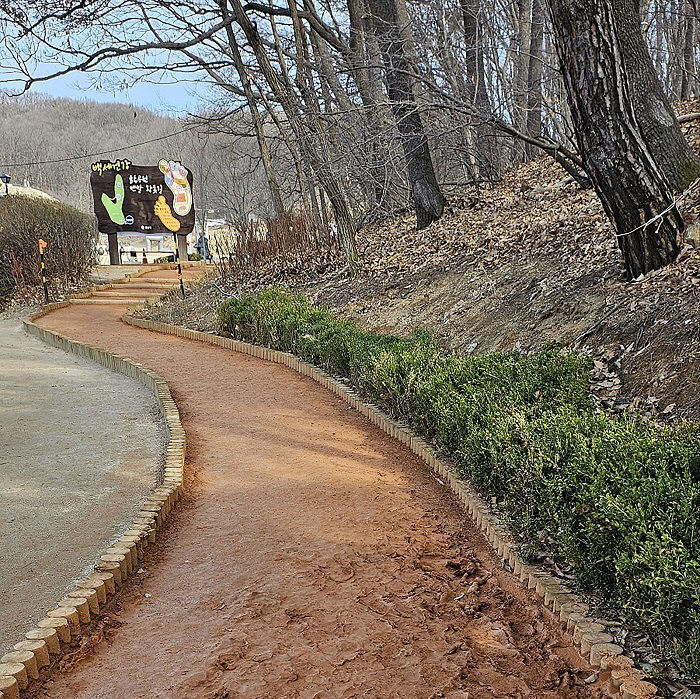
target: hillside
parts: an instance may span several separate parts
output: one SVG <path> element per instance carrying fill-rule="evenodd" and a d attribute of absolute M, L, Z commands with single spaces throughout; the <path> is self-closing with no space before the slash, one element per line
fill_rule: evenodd
<path fill-rule="evenodd" d="M 230 219 L 265 209 L 266 204 L 248 189 L 261 190 L 256 164 L 250 162 L 250 153 L 255 144 L 253 137 L 239 136 L 234 139 L 224 134 L 215 133 L 216 127 L 196 129 L 180 120 L 132 105 L 54 98 L 39 94 L 13 98 L 0 98 L 0 172 L 11 174 L 13 186 L 28 185 L 88 213 L 92 213 L 92 197 L 89 185 L 89 168 L 92 161 L 100 159 L 128 158 L 138 164 L 156 163 L 163 157 L 180 159 L 192 169 L 195 180 L 194 194 L 196 207 L 200 212 L 204 205 L 220 217 Z M 241 120 L 233 116 L 234 127 Z M 245 179 L 238 175 L 245 171 Z"/>
<path fill-rule="evenodd" d="M 0 104 L 0 161 L 4 172 L 11 174 L 13 183 L 21 187 L 27 179 L 29 185 L 86 211 L 91 209 L 90 191 L 87 185 L 90 159 L 16 167 L 8 167 L 15 163 L 29 163 L 52 160 L 104 151 L 166 135 L 182 128 L 182 124 L 176 120 L 128 104 L 81 101 L 37 95 L 29 95 L 19 98 L 5 98 Z M 133 160 L 151 161 L 159 158 L 164 146 L 162 141 L 132 149 L 127 155 Z"/>
<path fill-rule="evenodd" d="M 364 229 L 359 239 L 361 259 L 357 275 L 350 279 L 342 271 L 342 263 L 324 265 L 276 258 L 246 278 L 206 284 L 183 304 L 178 298 L 149 311 L 151 317 L 207 330 L 215 329 L 215 308 L 225 295 L 281 283 L 307 292 L 316 302 L 327 304 L 370 329 L 407 333 L 426 327 L 439 335 L 447 346 L 472 353 L 516 348 L 528 352 L 553 341 L 571 343 L 596 357 L 593 387 L 602 404 L 617 410 L 638 409 L 658 419 L 685 418 L 700 419 L 700 398 L 696 378 L 700 373 L 700 250 L 688 244 L 674 265 L 632 283 L 624 281 L 621 259 L 609 224 L 594 193 L 580 189 L 551 161 L 544 157 L 508 173 L 499 183 L 468 187 L 451 198 L 450 213 L 424 231 L 416 232 L 414 218 L 408 215 Z M 683 126 L 693 146 L 700 150 L 700 123 L 695 121 Z M 685 105 L 683 112 L 698 111 L 698 102 Z M 693 215 L 700 210 L 696 200 Z"/>

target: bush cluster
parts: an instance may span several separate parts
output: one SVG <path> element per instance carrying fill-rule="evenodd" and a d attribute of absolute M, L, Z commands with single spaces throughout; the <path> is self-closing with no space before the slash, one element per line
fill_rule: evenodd
<path fill-rule="evenodd" d="M 695 423 L 661 427 L 630 416 L 611 415 L 597 409 L 588 395 L 589 358 L 554 346 L 527 356 L 514 352 L 462 356 L 443 351 L 431 335 L 419 332 L 408 338 L 368 333 L 353 322 L 337 318 L 327 307 L 315 307 L 302 296 L 278 289 L 230 299 L 217 310 L 221 332 L 250 342 L 293 353 L 349 381 L 364 397 L 410 425 L 443 452 L 484 496 L 496 498 L 524 548 L 543 550 L 574 567 L 581 588 L 599 591 L 629 619 L 661 638 L 687 674 L 700 674 L 700 437 Z"/>
<path fill-rule="evenodd" d="M 0 305 L 7 301 L 15 291 L 30 288 L 41 284 L 40 261 L 38 251 L 38 240 L 43 238 L 48 244 L 45 253 L 48 283 L 57 287 L 77 284 L 86 280 L 96 259 L 97 234 L 93 217 L 84 214 L 71 206 L 48 199 L 14 195 L 0 197 Z"/>

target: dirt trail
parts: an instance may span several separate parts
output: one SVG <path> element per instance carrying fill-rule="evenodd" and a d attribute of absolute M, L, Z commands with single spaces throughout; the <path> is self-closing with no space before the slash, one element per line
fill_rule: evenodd
<path fill-rule="evenodd" d="M 501 570 L 497 559 L 446 492 L 412 455 L 318 385 L 284 367 L 200 343 L 140 330 L 120 322 L 123 306 L 72 306 L 42 318 L 42 325 L 137 360 L 166 378 L 180 409 L 188 440 L 186 492 L 155 561 L 149 560 L 142 582 L 125 595 L 114 629 L 87 657 L 46 684 L 39 696 L 55 699 L 152 699 L 156 698 L 221 699 L 393 697 L 409 698 L 600 697 L 599 688 L 582 682 L 591 672 L 527 591 Z"/>

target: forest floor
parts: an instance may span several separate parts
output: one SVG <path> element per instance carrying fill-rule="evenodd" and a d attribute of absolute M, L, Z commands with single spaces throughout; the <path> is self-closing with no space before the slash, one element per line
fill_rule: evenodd
<path fill-rule="evenodd" d="M 483 537 L 464 516 L 461 507 L 412 454 L 318 384 L 285 367 L 198 342 L 149 332 L 119 322 L 125 306 L 71 306 L 44 316 L 37 323 L 68 336 L 125 355 L 164 376 L 179 407 L 188 442 L 184 494 L 161 543 L 86 642 L 30 695 L 54 699 L 124 699 L 186 697 L 191 699 L 403 697 L 412 698 L 489 699 L 495 697 L 602 697 L 603 678 L 592 671 L 535 596 L 505 571 Z"/>
<path fill-rule="evenodd" d="M 472 185 L 452 195 L 444 218 L 423 231 L 416 231 L 414 217 L 408 214 L 364 228 L 359 235 L 360 263 L 355 277 L 345 274 L 342 261 L 321 261 L 306 253 L 272 259 L 240 278 L 206 281 L 183 302 L 175 296 L 141 313 L 151 318 L 211 332 L 216 328 L 215 307 L 229 295 L 283 283 L 373 330 L 406 334 L 422 328 L 433 330 L 447 346 L 467 353 L 517 349 L 528 353 L 552 341 L 567 343 L 595 357 L 591 385 L 602 406 L 617 410 L 636 410 L 655 420 L 700 419 L 700 248 L 687 243 L 674 264 L 634 281 L 626 281 L 613 231 L 594 192 L 582 190 L 551 160 L 544 157 L 507 173 L 500 182 Z M 700 153 L 700 119 L 682 125 L 691 143 Z M 700 201 L 694 201 L 685 212 L 691 219 L 700 216 Z M 700 112 L 700 101 L 683 104 L 681 113 Z"/>

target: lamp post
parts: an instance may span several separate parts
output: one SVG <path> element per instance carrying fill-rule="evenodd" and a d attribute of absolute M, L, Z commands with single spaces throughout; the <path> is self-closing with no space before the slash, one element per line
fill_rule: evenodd
<path fill-rule="evenodd" d="M 4 174 L 0 175 L 0 180 L 4 183 L 5 187 L 5 196 L 9 196 L 9 185 L 11 178 L 11 176 L 7 174 L 3 173 Z"/>

